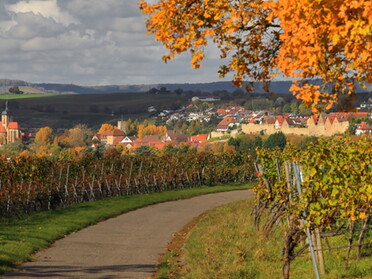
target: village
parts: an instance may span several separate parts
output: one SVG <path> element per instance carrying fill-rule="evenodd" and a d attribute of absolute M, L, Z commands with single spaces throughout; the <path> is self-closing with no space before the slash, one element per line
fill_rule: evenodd
<path fill-rule="evenodd" d="M 108 130 L 94 136 L 95 144 L 103 144 L 107 146 L 115 146 L 119 144 L 124 145 L 129 151 L 145 145 L 160 149 L 167 145 L 178 145 L 183 143 L 187 143 L 194 147 L 198 147 L 203 143 L 209 141 L 219 142 L 227 141 L 230 137 L 234 138 L 241 134 L 264 135 L 270 135 L 280 132 L 287 135 L 312 136 L 318 137 L 325 136 L 329 137 L 338 134 L 343 134 L 348 131 L 350 124 L 353 119 L 359 119 L 354 131 L 355 136 L 365 133 L 372 133 L 372 129 L 371 125 L 367 124 L 368 119 L 372 119 L 371 113 L 367 112 L 323 113 L 317 116 L 313 115 L 303 115 L 291 113 L 287 113 L 276 115 L 272 112 L 267 110 L 263 110 L 257 111 L 247 110 L 240 106 L 228 106 L 224 108 L 215 109 L 208 107 L 201 111 L 188 111 L 186 107 L 176 111 L 162 111 L 156 116 L 167 124 L 173 121 L 200 122 L 210 122 L 212 117 L 219 119 L 218 123 L 211 132 L 203 134 L 187 135 L 178 130 L 166 130 L 163 134 L 155 132 L 139 137 L 127 135 L 128 126 L 126 121 L 118 121 L 116 129 Z M 197 98 L 198 101 L 211 102 L 218 100 L 215 96 L 208 99 Z M 372 108 L 372 99 L 367 102 L 362 104 L 361 108 Z M 149 107 L 149 111 L 154 112 L 157 110 L 153 107 Z"/>
<path fill-rule="evenodd" d="M 159 112 L 153 107 L 147 108 L 161 124 L 146 121 L 142 124 L 133 125 L 130 120 L 118 120 L 116 124 L 102 123 L 101 129 L 92 136 L 90 140 L 84 141 L 91 144 L 91 148 L 103 147 L 107 149 L 119 146 L 129 152 L 133 151 L 142 146 L 147 146 L 160 150 L 168 145 L 177 146 L 184 144 L 197 148 L 206 143 L 225 142 L 242 134 L 268 136 L 280 132 L 286 135 L 291 135 L 320 137 L 322 136 L 329 137 L 339 134 L 344 134 L 350 130 L 350 125 L 354 125 L 353 134 L 358 135 L 366 133 L 372 133 L 372 128 L 370 124 L 372 118 L 371 113 L 367 112 L 372 106 L 371 98 L 359 108 L 365 111 L 321 113 L 317 116 L 297 113 L 278 113 L 268 110 L 248 110 L 241 106 L 226 106 L 222 109 L 207 105 L 199 106 L 194 110 L 195 104 L 207 104 L 220 100 L 216 97 L 202 98 L 195 97 L 188 107 L 183 107 L 175 111 L 164 110 Z M 36 134 L 28 133 L 21 130 L 21 125 L 14 121 L 6 103 L 2 116 L 0 128 L 0 144 L 3 145 L 16 142 L 32 142 Z M 201 129 L 194 129 L 191 135 L 184 132 L 180 129 L 170 128 L 172 124 L 180 122 L 191 125 L 206 123 L 212 125 L 207 133 L 196 133 Z M 213 120 L 215 124 L 210 124 Z"/>

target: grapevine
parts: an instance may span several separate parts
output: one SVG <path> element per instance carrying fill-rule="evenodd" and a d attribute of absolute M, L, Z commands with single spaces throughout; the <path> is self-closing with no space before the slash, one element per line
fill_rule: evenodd
<path fill-rule="evenodd" d="M 25 214 L 67 206 L 71 204 L 96 200 L 109 197 L 157 192 L 195 187 L 206 185 L 212 186 L 217 184 L 233 182 L 243 182 L 253 179 L 254 167 L 247 154 L 222 154 L 218 155 L 204 152 L 196 153 L 191 152 L 186 154 L 157 156 L 126 156 L 119 158 L 112 158 L 108 157 L 100 159 L 88 155 L 76 161 L 60 160 L 56 161 L 50 158 L 24 157 L 8 159 L 0 157 L 0 216 L 11 216 Z"/>
<path fill-rule="evenodd" d="M 272 216 L 263 226 L 264 235 L 269 234 L 274 224 L 280 220 L 286 227 L 285 239 L 283 249 L 283 278 L 289 278 L 289 264 L 296 256 L 295 250 L 306 238 L 307 229 L 314 238 L 317 232 L 324 235 L 336 231 L 345 226 L 349 234 L 345 267 L 347 268 L 356 226 L 361 227 L 357 244 L 359 258 L 364 235 L 368 228 L 368 224 L 371 216 L 372 190 L 372 138 L 365 136 L 356 141 L 346 137 L 336 138 L 332 140 L 321 139 L 315 143 L 310 144 L 304 151 L 288 145 L 283 151 L 258 150 L 259 161 L 258 166 L 260 178 L 255 188 L 257 202 L 253 212 L 256 224 L 259 225 L 260 218 L 264 210 L 269 210 Z M 317 247 L 316 252 L 319 265 L 319 260 L 321 247 Z M 307 244 L 296 253 L 303 252 Z M 320 236 L 318 242 L 320 246 Z"/>

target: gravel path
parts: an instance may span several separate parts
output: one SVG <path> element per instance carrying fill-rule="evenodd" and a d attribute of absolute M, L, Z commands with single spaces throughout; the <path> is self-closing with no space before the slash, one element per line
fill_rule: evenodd
<path fill-rule="evenodd" d="M 50 248 L 40 252 L 36 255 L 37 261 L 26 263 L 20 266 L 20 272 L 6 274 L 1 278 L 99 278 L 103 279 L 118 278 L 143 279 L 151 275 L 154 270 L 157 260 L 172 237 L 172 234 L 178 231 L 195 217 L 207 210 L 233 201 L 249 198 L 253 196 L 252 192 L 248 190 L 235 191 L 204 195 L 188 199 L 168 202 L 150 206 L 126 213 L 117 217 L 104 221 L 75 233 L 55 242 Z"/>

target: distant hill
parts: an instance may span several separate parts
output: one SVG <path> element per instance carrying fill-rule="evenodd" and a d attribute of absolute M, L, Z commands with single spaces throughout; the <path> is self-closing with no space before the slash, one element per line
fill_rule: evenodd
<path fill-rule="evenodd" d="M 19 86 L 24 88 L 28 88 L 27 92 L 49 93 L 62 94 L 94 94 L 117 93 L 129 93 L 146 92 L 153 88 L 159 89 L 163 87 L 171 91 L 178 89 L 182 89 L 184 91 L 206 92 L 223 91 L 227 91 L 232 92 L 238 89 L 229 82 L 222 81 L 220 82 L 198 83 L 153 84 L 125 85 L 90 86 L 81 86 L 73 84 L 45 83 L 31 83 L 24 81 L 18 80 L 0 79 L 0 93 L 8 93 L 9 88 L 12 86 Z M 283 94 L 290 93 L 289 89 L 292 83 L 291 81 L 272 81 L 270 89 L 275 93 L 279 93 Z M 265 93 L 262 87 L 262 82 L 254 82 L 254 89 L 255 93 Z M 372 92 L 372 86 L 370 83 L 366 89 L 357 86 L 357 93 L 366 92 Z M 315 80 L 314 83 L 320 82 Z"/>

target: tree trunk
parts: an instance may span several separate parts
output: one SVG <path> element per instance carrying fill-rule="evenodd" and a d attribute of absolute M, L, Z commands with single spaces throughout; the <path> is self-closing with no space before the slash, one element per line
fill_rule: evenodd
<path fill-rule="evenodd" d="M 368 223 L 370 215 L 368 213 L 366 217 L 363 221 L 362 219 L 362 227 L 359 235 L 358 242 L 358 246 L 357 259 L 360 260 L 361 256 L 362 243 L 364 236 L 364 235 L 368 228 Z"/>
<path fill-rule="evenodd" d="M 351 248 L 351 246 L 353 242 L 353 240 L 355 229 L 355 221 L 350 221 L 349 228 L 349 233 L 348 246 L 346 256 L 345 265 L 345 269 L 348 269 L 349 261 L 350 254 L 352 246 Z"/>

